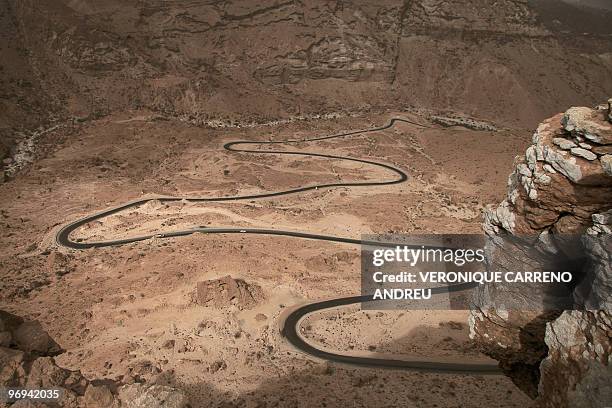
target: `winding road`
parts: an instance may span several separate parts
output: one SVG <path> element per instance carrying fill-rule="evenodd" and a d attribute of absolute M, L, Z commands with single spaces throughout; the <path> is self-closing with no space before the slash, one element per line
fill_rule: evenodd
<path fill-rule="evenodd" d="M 343 160 L 365 164 L 385 169 L 396 175 L 389 180 L 317 184 L 281 191 L 249 195 L 226 197 L 156 197 L 132 201 L 122 205 L 81 218 L 62 227 L 56 234 L 57 245 L 79 250 L 122 245 L 154 238 L 169 238 L 190 235 L 195 233 L 212 234 L 246 234 L 273 235 L 358 245 L 395 246 L 398 244 L 283 230 L 244 228 L 220 228 L 200 227 L 157 234 L 143 235 L 116 240 L 87 242 L 73 241 L 70 236 L 76 230 L 86 224 L 144 204 L 150 201 L 169 202 L 185 201 L 190 202 L 218 202 L 261 199 L 299 193 L 318 189 L 338 187 L 358 187 L 391 185 L 405 182 L 409 178 L 404 171 L 387 164 L 349 157 L 297 151 L 248 149 L 238 147 L 244 145 L 285 145 L 348 137 L 381 131 L 391 128 L 397 123 L 406 123 L 422 127 L 428 127 L 403 118 L 392 118 L 388 124 L 378 127 L 327 136 L 304 139 L 292 139 L 280 141 L 234 141 L 223 145 L 224 149 L 231 152 L 304 156 Z M 340 363 L 368 367 L 403 369 L 428 372 L 472 374 L 501 374 L 497 364 L 453 363 L 437 361 L 418 361 L 357 356 L 333 353 L 319 349 L 309 344 L 299 333 L 300 321 L 308 315 L 326 309 L 372 301 L 371 296 L 353 296 L 306 304 L 294 309 L 281 322 L 281 334 L 293 346 L 302 352 L 323 359 Z M 432 294 L 438 294 L 465 290 L 474 287 L 473 283 L 446 287 L 432 288 Z"/>

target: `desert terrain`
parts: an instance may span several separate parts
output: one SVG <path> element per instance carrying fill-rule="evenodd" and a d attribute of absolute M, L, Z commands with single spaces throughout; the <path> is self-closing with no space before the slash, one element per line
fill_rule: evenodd
<path fill-rule="evenodd" d="M 358 238 L 362 233 L 479 232 L 482 207 L 504 195 L 505 178 L 516 151 L 530 141 L 530 134 L 511 130 L 472 130 L 462 126 L 443 127 L 418 114 L 403 112 L 368 117 L 315 120 L 281 125 L 225 130 L 202 129 L 146 112 L 126 112 L 43 136 L 57 146 L 54 152 L 2 187 L 3 253 L 2 308 L 38 321 L 66 351 L 56 359 L 65 367 L 78 369 L 92 378 L 165 382 L 185 389 L 193 406 L 260 406 L 309 406 L 316 397 L 316 406 L 370 406 L 383 397 L 387 405 L 446 406 L 450 397 L 459 406 L 475 406 L 497 402 L 509 407 L 525 405 L 529 400 L 508 379 L 498 376 L 445 375 L 336 366 L 309 357 L 290 347 L 279 335 L 279 319 L 284 309 L 306 301 L 359 294 L 359 246 L 283 237 L 197 234 L 179 238 L 158 238 L 117 247 L 71 250 L 57 246 L 54 236 L 59 227 L 84 215 L 146 196 L 224 196 L 283 190 L 317 183 L 384 179 L 389 173 L 336 160 L 227 152 L 221 146 L 228 141 L 300 139 L 384 125 L 393 116 L 402 116 L 429 127 L 400 123 L 386 131 L 291 146 L 305 152 L 321 152 L 386 162 L 408 171 L 409 181 L 399 185 L 324 189 L 274 198 L 223 203 L 153 202 L 84 226 L 75 232 L 75 241 L 101 241 L 202 226 L 282 229 Z M 411 358 L 467 361 L 488 360 L 471 346 L 467 336 L 466 311 L 368 312 L 349 307 L 310 316 L 301 326 L 307 339 L 316 345 L 341 352 L 390 354 Z M 260 290 L 247 302 L 232 302 L 219 294 L 206 304 L 198 303 L 197 283 L 228 275 Z"/>
<path fill-rule="evenodd" d="M 64 406 L 117 407 L 117 388 L 136 384 L 168 386 L 192 407 L 529 407 L 534 399 L 507 376 L 363 367 L 326 361 L 294 348 L 281 331 L 289 312 L 311 302 L 360 294 L 360 245 L 243 232 L 257 228 L 357 239 L 366 234 L 481 234 L 486 206 L 505 200 L 516 159 L 530 145 L 537 123 L 572 106 L 594 106 L 612 96 L 612 12 L 605 1 L 502 0 L 492 5 L 486 0 L 283 1 L 77 0 L 0 0 L 0 276 L 0 310 L 39 323 L 62 351 L 52 350 L 55 365 L 82 373 L 86 380 Z M 318 349 L 347 355 L 466 364 L 496 364 L 469 336 L 469 311 L 369 311 L 354 304 L 307 315 L 296 328 L 301 338 Z M 69 235 L 73 243 L 84 244 L 149 237 L 137 242 L 81 249 L 58 243 L 57 234 L 74 221 L 136 201 L 143 203 L 81 225 Z M 270 197 L 196 202 L 189 198 L 254 196 L 318 185 L 394 181 L 398 175 L 387 168 L 341 157 L 371 161 L 398 169 L 408 177 L 398 184 L 321 188 Z M 0 360 L 21 346 L 0 315 Z M 234 141 L 287 142 L 291 143 L 240 145 L 252 152 L 227 151 L 223 146 Z M 231 228 L 239 233 L 201 233 L 213 228 Z M 406 119 L 380 131 L 355 132 L 384 127 L 394 118 Z M 346 137 L 307 141 L 354 131 Z M 19 365 L 30 376 L 33 361 Z M 170 238 L 174 231 L 200 231 Z M 331 158 L 298 153 L 340 156 Z"/>

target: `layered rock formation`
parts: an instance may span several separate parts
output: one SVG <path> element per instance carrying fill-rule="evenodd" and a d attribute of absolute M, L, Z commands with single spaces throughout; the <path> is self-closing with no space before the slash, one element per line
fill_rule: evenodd
<path fill-rule="evenodd" d="M 609 209 L 612 198 L 612 174 L 609 163 L 612 158 L 612 126 L 609 121 L 609 102 L 607 107 L 596 110 L 588 108 L 571 108 L 564 114 L 555 116 L 543 122 L 538 128 L 533 137 L 533 143 L 515 164 L 515 169 L 509 179 L 508 197 L 494 210 L 487 213 L 484 228 L 488 233 L 498 233 L 501 229 L 516 234 L 538 234 L 544 231 L 560 233 L 583 233 L 592 223 L 592 215 Z"/>
<path fill-rule="evenodd" d="M 503 0 L 498 2 L 461 0 L 310 1 L 271 1 L 183 2 L 170 0 L 130 1 L 61 0 L 54 1 L 0 0 L 0 45 L 4 57 L 0 66 L 0 160 L 9 154 L 15 139 L 22 139 L 40 125 L 92 118 L 117 110 L 147 108 L 197 123 L 262 121 L 333 112 L 402 109 L 409 105 L 437 110 L 456 110 L 459 105 L 464 114 L 532 126 L 538 119 L 574 101 L 586 101 L 604 97 L 612 91 L 610 76 L 612 48 L 609 40 L 610 14 L 543 0 Z M 575 25 L 580 18 L 590 24 Z"/>
<path fill-rule="evenodd" d="M 609 168 L 612 150 L 612 99 L 606 104 L 593 109 L 583 107 L 573 108 L 542 123 L 534 134 L 533 143 L 515 163 L 515 169 L 509 179 L 508 197 L 498 207 L 488 211 L 485 217 L 484 229 L 492 238 L 515 237 L 515 249 L 522 254 L 538 253 L 552 255 L 579 277 L 570 289 L 570 307 L 581 311 L 543 310 L 502 310 L 498 305 L 517 296 L 502 285 L 491 285 L 481 290 L 480 300 L 483 307 L 472 312 L 470 324 L 472 336 L 484 351 L 500 361 L 500 365 L 519 387 L 545 407 L 598 407 L 610 402 L 610 356 L 612 337 L 611 315 L 612 273 L 611 265 L 612 243 L 610 236 L 612 221 L 612 173 Z M 490 263 L 503 268 L 506 258 L 498 254 Z M 532 297 L 531 289 L 525 288 L 519 296 Z M 568 237 L 580 237 L 570 247 Z M 536 265 L 540 260 L 528 255 Z M 487 301 L 498 307 L 486 307 Z"/>
<path fill-rule="evenodd" d="M 33 389 L 60 389 L 59 399 L 40 401 L 21 400 L 11 403 L 4 400 L 5 396 L 0 396 L 0 407 L 31 407 L 102 408 L 183 408 L 188 405 L 187 398 L 183 392 L 175 388 L 164 385 L 136 383 L 126 384 L 117 381 L 105 380 L 88 380 L 78 371 L 68 370 L 57 365 L 54 356 L 62 352 L 60 348 L 43 329 L 39 322 L 27 320 L 0 310 L 0 388 Z"/>

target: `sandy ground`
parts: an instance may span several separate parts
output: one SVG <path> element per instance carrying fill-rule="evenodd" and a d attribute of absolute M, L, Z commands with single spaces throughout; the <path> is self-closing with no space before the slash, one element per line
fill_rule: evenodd
<path fill-rule="evenodd" d="M 55 150 L 10 182 L 0 186 L 0 308 L 38 320 L 67 352 L 57 359 L 62 366 L 81 369 L 90 378 L 133 378 L 175 384 L 186 390 L 194 406 L 297 407 L 316 406 L 529 407 L 529 400 L 505 377 L 426 374 L 402 371 L 362 369 L 316 361 L 290 348 L 279 335 L 278 318 L 285 308 L 305 301 L 359 293 L 359 247 L 279 237 L 194 235 L 175 239 L 156 239 L 120 247 L 75 251 L 55 247 L 53 237 L 60 225 L 96 211 L 152 195 L 179 195 L 220 196 L 281 190 L 315 183 L 390 177 L 383 170 L 332 160 L 230 153 L 221 148 L 229 140 L 279 140 L 291 137 L 309 137 L 381 125 L 393 115 L 308 122 L 240 130 L 208 130 L 173 121 L 148 120 L 143 112 L 127 112 L 83 125 L 71 138 L 54 135 Z M 478 132 L 459 127 L 424 129 L 402 123 L 394 128 L 374 134 L 298 145 L 298 149 L 373 159 L 396 165 L 411 174 L 406 184 L 372 188 L 340 188 L 238 203 L 162 204 L 155 201 L 82 228 L 74 235 L 81 240 L 111 239 L 202 225 L 274 228 L 357 237 L 363 233 L 479 233 L 482 208 L 503 198 L 514 153 L 527 146 L 531 135 L 521 131 Z M 345 308 L 316 314 L 303 321 L 302 332 L 314 344 L 336 351 L 464 361 L 486 361 L 470 345 L 465 324 L 467 313 L 423 311 L 381 312 Z M 261 286 L 264 296 L 254 308 L 200 306 L 192 302 L 197 282 L 227 275 Z"/>

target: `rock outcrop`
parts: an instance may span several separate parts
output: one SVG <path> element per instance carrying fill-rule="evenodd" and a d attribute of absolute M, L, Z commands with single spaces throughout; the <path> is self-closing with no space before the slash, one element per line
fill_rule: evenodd
<path fill-rule="evenodd" d="M 540 366 L 541 378 L 539 385 L 539 402 L 542 407 L 566 407 L 570 408 L 591 407 L 603 407 L 608 405 L 612 399 L 612 388 L 611 384 L 612 372 L 611 358 L 612 354 L 612 317 L 609 311 L 566 311 L 558 318 L 547 325 L 545 338 L 545 342 L 548 349 L 548 355 L 542 362 Z"/>
<path fill-rule="evenodd" d="M 234 306 L 240 309 L 247 309 L 251 308 L 260 302 L 263 298 L 263 290 L 257 285 L 248 283 L 241 279 L 235 279 L 228 275 L 222 278 L 204 281 L 198 283 L 196 292 L 194 297 L 195 302 L 200 305 L 218 307 L 216 308 Z"/>
<path fill-rule="evenodd" d="M 119 398 L 122 404 L 121 407 L 130 408 L 139 408 L 143 407 L 152 408 L 182 408 L 187 406 L 187 399 L 184 393 L 170 387 L 162 385 L 155 385 L 149 386 L 141 384 L 133 384 L 124 386 L 119 389 Z"/>
<path fill-rule="evenodd" d="M 494 210 L 487 212 L 484 227 L 487 233 L 495 234 L 502 230 L 518 235 L 536 235 L 550 231 L 560 234 L 583 233 L 591 224 L 591 215 L 609 210 L 612 200 L 612 173 L 609 173 L 609 164 L 612 145 L 612 124 L 606 120 L 609 108 L 598 110 L 586 108 L 571 108 L 564 114 L 555 116 L 543 122 L 538 128 L 533 137 L 533 143 L 515 163 L 515 168 L 509 179 L 508 188 L 508 197 Z"/>
<path fill-rule="evenodd" d="M 13 347 L 30 354 L 37 356 L 53 356 L 62 352 L 61 348 L 44 330 L 39 322 L 35 321 L 27 321 L 17 316 L 0 310 L 0 347 Z"/>
<path fill-rule="evenodd" d="M 491 209 L 485 215 L 484 230 L 494 240 L 510 236 L 517 242 L 515 248 L 537 264 L 541 260 L 530 253 L 549 254 L 580 277 L 569 289 L 571 304 L 559 310 L 550 309 L 504 310 L 499 307 L 486 307 L 487 303 L 500 305 L 516 295 L 500 285 L 486 285 L 480 292 L 482 306 L 473 311 L 470 320 L 470 334 L 484 352 L 500 361 L 500 365 L 515 383 L 543 407 L 601 407 L 611 402 L 610 392 L 612 332 L 611 319 L 612 268 L 611 264 L 612 244 L 610 237 L 612 222 L 612 174 L 610 170 L 612 147 L 612 101 L 596 108 L 576 107 L 543 122 L 534 134 L 532 145 L 515 162 L 515 168 L 509 179 L 507 197 L 497 208 Z M 502 269 L 507 258 L 499 253 L 489 262 Z M 528 287 L 521 295 L 529 299 L 533 294 Z M 577 238 L 569 246 L 569 237 Z"/>
<path fill-rule="evenodd" d="M 0 406 L 22 407 L 105 408 L 183 408 L 188 406 L 187 398 L 183 392 L 175 388 L 164 385 L 148 384 L 131 384 L 125 385 L 119 382 L 108 380 L 88 380 L 79 372 L 59 367 L 53 357 L 62 352 L 57 344 L 43 329 L 39 322 L 25 320 L 8 312 L 0 311 L 0 388 L 51 389 L 60 389 L 59 398 L 42 401 L 23 400 L 12 403 L 0 400 Z"/>

